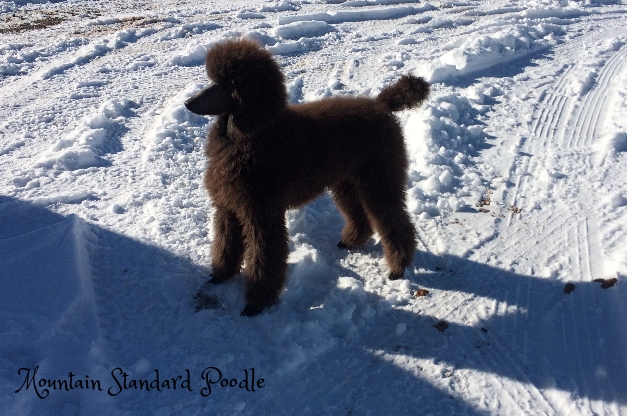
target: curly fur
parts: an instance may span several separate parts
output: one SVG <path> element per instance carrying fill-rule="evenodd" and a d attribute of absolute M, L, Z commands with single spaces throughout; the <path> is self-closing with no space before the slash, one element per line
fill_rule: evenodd
<path fill-rule="evenodd" d="M 376 230 L 380 235 L 391 279 L 402 277 L 405 268 L 412 263 L 416 246 L 415 232 L 405 207 L 406 182 L 408 165 L 401 127 L 392 112 L 415 107 L 423 102 L 429 94 L 429 85 L 421 78 L 408 75 L 383 90 L 377 98 L 355 97 L 336 97 L 298 105 L 288 105 L 284 78 L 278 65 L 270 53 L 250 40 L 238 39 L 217 44 L 208 51 L 206 63 L 208 78 L 229 93 L 232 102 L 217 118 L 209 132 L 206 148 L 208 163 L 204 182 L 215 206 L 214 231 L 215 238 L 211 250 L 213 275 L 212 282 L 221 283 L 238 275 L 243 264 L 246 293 L 246 306 L 241 315 L 253 316 L 278 301 L 285 284 L 288 252 L 288 234 L 285 217 L 286 210 L 305 204 L 329 189 L 346 223 L 338 247 L 347 248 L 362 246 Z"/>

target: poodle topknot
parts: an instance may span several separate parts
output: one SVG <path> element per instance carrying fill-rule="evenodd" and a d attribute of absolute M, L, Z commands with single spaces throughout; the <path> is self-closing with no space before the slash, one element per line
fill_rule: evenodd
<path fill-rule="evenodd" d="M 247 303 L 241 315 L 253 316 L 277 302 L 285 282 L 289 250 L 285 211 L 305 204 L 329 189 L 346 223 L 338 247 L 343 249 L 359 247 L 368 241 L 375 231 L 380 235 L 385 257 L 390 270 L 389 279 L 402 278 L 406 267 L 412 264 L 416 246 L 415 231 L 405 207 L 406 182 L 408 165 L 402 131 L 394 112 L 419 106 L 429 96 L 429 84 L 422 78 L 404 74 L 396 83 L 385 88 L 376 98 L 358 97 L 333 97 L 298 105 L 288 105 L 284 76 L 271 54 L 251 40 L 234 38 L 215 45 L 207 52 L 206 69 L 211 85 L 188 100 L 185 107 L 197 114 L 218 116 L 209 131 L 206 147 L 208 162 L 204 182 L 215 207 L 214 240 L 211 246 L 213 283 L 222 283 L 238 275 L 243 264 Z"/>

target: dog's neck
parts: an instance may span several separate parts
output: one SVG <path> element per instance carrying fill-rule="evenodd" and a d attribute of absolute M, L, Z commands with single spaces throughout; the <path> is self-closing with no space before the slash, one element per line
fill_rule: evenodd
<path fill-rule="evenodd" d="M 247 134 L 237 127 L 233 116 L 232 114 L 228 116 L 227 129 L 227 135 L 231 140 L 238 141 L 246 139 L 252 135 L 249 133 Z"/>
<path fill-rule="evenodd" d="M 271 124 L 272 120 L 264 120 L 263 122 L 251 123 L 247 120 L 236 113 L 234 114 L 229 114 L 227 124 L 227 135 L 232 140 L 239 141 L 251 138 L 258 134 L 265 129 Z"/>

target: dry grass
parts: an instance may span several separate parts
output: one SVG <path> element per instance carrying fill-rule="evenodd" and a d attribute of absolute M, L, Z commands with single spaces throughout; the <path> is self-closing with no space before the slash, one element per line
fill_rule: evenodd
<path fill-rule="evenodd" d="M 43 29 L 48 27 L 55 26 L 61 23 L 67 19 L 65 19 L 56 15 L 48 15 L 48 16 L 30 21 L 22 21 L 18 23 L 12 24 L 4 25 L 0 27 L 0 34 L 9 33 L 20 33 L 26 31 Z"/>

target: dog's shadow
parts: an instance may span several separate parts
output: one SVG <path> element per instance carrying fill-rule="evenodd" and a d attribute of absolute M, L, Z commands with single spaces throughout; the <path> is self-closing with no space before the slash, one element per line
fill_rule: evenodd
<path fill-rule="evenodd" d="M 216 391 L 210 403 L 175 390 L 156 393 L 148 404 L 138 392 L 130 392 L 102 405 L 103 413 L 142 408 L 137 414 L 151 414 L 175 403 L 199 400 L 216 413 L 227 413 L 245 397 L 247 410 L 270 414 L 315 414 L 317 408 L 338 414 L 365 414 L 384 408 L 395 414 L 420 412 L 438 414 L 481 414 L 478 396 L 499 402 L 514 397 L 521 407 L 530 405 L 539 412 L 558 412 L 549 399 L 627 404 L 626 363 L 624 322 L 627 294 L 621 282 L 603 291 L 598 283 L 579 281 L 571 294 L 564 293 L 564 281 L 511 272 L 456 256 L 439 256 L 419 250 L 413 266 L 418 270 L 403 280 L 387 283 L 385 272 L 378 279 L 360 272 L 359 265 L 384 268 L 379 244 L 370 243 L 362 252 L 349 253 L 334 246 L 341 229 L 341 218 L 326 195 L 295 214 L 295 218 L 313 210 L 319 231 L 307 234 L 292 233 L 293 248 L 288 287 L 280 303 L 254 318 L 239 317 L 243 287 L 240 278 L 221 287 L 226 307 L 194 313 L 191 298 L 204 279 L 200 266 L 166 251 L 91 224 L 89 228 L 98 239 L 89 256 L 95 256 L 93 309 L 98 319 L 89 322 L 73 315 L 52 327 L 51 335 L 38 339 L 34 328 L 45 328 L 45 321 L 34 327 L 23 326 L 25 318 L 5 320 L 5 332 L 20 335 L 21 349 L 6 343 L 2 346 L 2 383 L 17 390 L 24 379 L 17 374 L 18 368 L 45 362 L 44 377 L 65 379 L 69 371 L 109 380 L 111 368 L 120 367 L 137 372 L 149 362 L 147 378 L 156 367 L 164 377 L 176 376 L 185 368 L 191 369 L 194 392 L 199 392 L 199 371 L 211 364 L 235 376 L 244 368 L 254 367 L 266 379 L 267 387 L 250 395 L 237 389 Z M 45 208 L 11 198 L 0 197 L 0 235 L 5 239 L 68 219 Z M 46 400 L 20 393 L 5 397 L 7 406 L 26 400 L 33 412 L 44 414 L 74 406 L 85 411 L 91 402 L 100 400 L 103 392 L 86 392 L 80 397 L 62 391 Z M 397 297 L 392 289 L 414 292 L 419 287 L 430 291 L 428 297 Z M 443 319 L 449 325 L 441 333 L 434 325 Z M 317 226 L 306 221 L 295 228 Z M 350 257 L 359 255 L 361 261 L 350 263 Z"/>
<path fill-rule="evenodd" d="M 442 370 L 442 376 L 453 383 L 478 373 L 492 374 L 515 381 L 510 387 L 531 401 L 538 400 L 549 409 L 556 404 L 547 399 L 547 390 L 559 390 L 580 398 L 627 404 L 627 386 L 621 380 L 627 368 L 626 337 L 622 322 L 627 313 L 625 289 L 615 287 L 603 290 L 599 282 L 577 282 L 573 292 L 565 293 L 565 281 L 516 273 L 451 255 L 439 256 L 422 250 L 416 253 L 413 272 L 406 273 L 404 281 L 386 282 L 385 266 L 378 264 L 383 255 L 381 245 L 372 240 L 363 248 L 350 253 L 334 246 L 342 227 L 341 215 L 334 210 L 331 196 L 325 195 L 296 212 L 291 235 L 293 262 L 289 265 L 287 289 L 280 305 L 269 310 L 268 314 L 282 314 L 287 310 L 302 315 L 304 320 L 318 316 L 330 319 L 318 309 L 328 307 L 340 316 L 333 317 L 341 324 L 331 328 L 330 333 L 350 340 L 349 347 L 339 347 L 317 361 L 316 367 L 332 373 L 333 365 L 322 364 L 342 354 L 358 356 L 367 363 L 377 357 L 391 363 L 409 356 Z M 355 391 L 367 389 L 366 383 L 374 382 L 370 375 L 371 367 L 356 368 L 351 383 L 356 384 Z M 394 287 L 413 294 L 411 299 L 400 299 Z M 319 239 L 314 228 L 319 226 L 320 218 L 326 218 Z M 424 297 L 414 295 L 419 287 L 431 293 Z M 368 281 L 360 273 L 360 267 L 368 269 Z M 420 377 L 419 372 L 405 368 L 407 374 Z M 500 388 L 502 381 L 493 380 L 494 388 Z M 377 285 L 380 295 L 367 289 Z M 372 272 L 381 271 L 372 282 Z"/>

